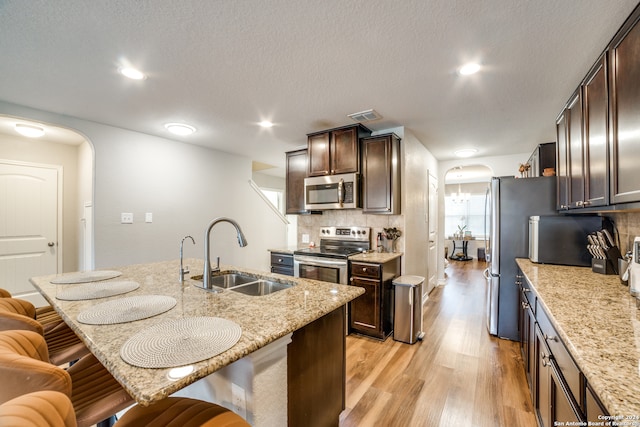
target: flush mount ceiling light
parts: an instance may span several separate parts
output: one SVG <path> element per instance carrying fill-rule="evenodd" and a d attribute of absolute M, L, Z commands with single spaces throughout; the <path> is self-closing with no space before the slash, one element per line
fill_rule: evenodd
<path fill-rule="evenodd" d="M 458 71 L 460 75 L 469 75 L 477 73 L 480 69 L 480 65 L 476 63 L 468 63 L 460 67 Z"/>
<path fill-rule="evenodd" d="M 273 123 L 272 122 L 267 120 L 262 120 L 264 121 L 259 122 L 259 126 L 260 126 L 264 128 L 269 128 L 273 127 Z"/>
<path fill-rule="evenodd" d="M 134 68 L 130 67 L 120 67 L 118 70 L 120 74 L 130 79 L 137 80 L 144 80 L 146 77 L 146 75 L 140 71 Z"/>
<path fill-rule="evenodd" d="M 23 124 L 15 124 L 15 130 L 22 135 L 28 137 L 33 138 L 37 138 L 42 136 L 46 133 L 43 128 L 38 126 Z"/>
<path fill-rule="evenodd" d="M 476 154 L 478 150 L 476 149 L 462 149 L 455 151 L 454 154 L 457 157 L 462 158 L 466 158 L 471 157 Z"/>
<path fill-rule="evenodd" d="M 362 123 L 363 122 L 368 122 L 380 119 L 382 117 L 379 113 L 372 109 L 371 109 L 347 115 L 349 117 L 356 122 Z"/>
<path fill-rule="evenodd" d="M 186 136 L 190 135 L 196 131 L 195 127 L 186 124 L 178 123 L 168 123 L 164 125 L 168 131 L 176 135 L 182 136 Z"/>

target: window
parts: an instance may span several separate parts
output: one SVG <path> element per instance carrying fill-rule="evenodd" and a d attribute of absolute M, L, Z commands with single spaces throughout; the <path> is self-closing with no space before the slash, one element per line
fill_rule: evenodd
<path fill-rule="evenodd" d="M 449 238 L 458 232 L 460 228 L 464 227 L 464 231 L 470 231 L 472 236 L 478 239 L 485 238 L 484 222 L 485 194 L 469 194 L 469 197 L 465 199 L 455 198 L 449 195 L 445 195 L 445 238 Z"/>

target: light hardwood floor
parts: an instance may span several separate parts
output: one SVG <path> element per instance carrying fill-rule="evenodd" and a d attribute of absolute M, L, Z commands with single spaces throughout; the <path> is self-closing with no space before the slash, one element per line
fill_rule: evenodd
<path fill-rule="evenodd" d="M 535 427 L 536 423 L 517 342 L 493 338 L 487 332 L 485 320 L 485 294 L 486 286 L 482 273 L 486 263 L 474 260 L 469 262 L 452 261 L 448 268 L 446 285 L 433 290 L 424 308 L 424 340 L 413 345 L 396 342 L 390 337 L 383 342 L 352 334 L 347 337 L 346 410 L 341 414 L 340 427 L 389 426 L 422 426 Z"/>

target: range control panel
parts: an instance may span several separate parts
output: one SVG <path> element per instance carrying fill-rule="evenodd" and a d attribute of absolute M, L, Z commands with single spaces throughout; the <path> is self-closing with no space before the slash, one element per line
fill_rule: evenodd
<path fill-rule="evenodd" d="M 320 237 L 325 238 L 345 240 L 364 240 L 368 241 L 370 236 L 370 228 L 366 227 L 361 227 L 353 226 L 346 227 L 320 227 Z"/>

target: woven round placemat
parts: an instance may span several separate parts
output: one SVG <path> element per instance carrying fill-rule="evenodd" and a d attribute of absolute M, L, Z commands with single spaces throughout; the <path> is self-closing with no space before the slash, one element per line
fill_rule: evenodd
<path fill-rule="evenodd" d="M 50 281 L 53 284 L 73 284 L 94 282 L 111 279 L 122 275 L 122 273 L 118 271 L 99 270 L 97 271 L 90 271 L 65 274 Z"/>
<path fill-rule="evenodd" d="M 56 299 L 70 301 L 86 300 L 104 298 L 130 292 L 139 288 L 139 283 L 132 281 L 110 281 L 106 282 L 99 282 L 84 284 L 72 288 L 59 291 L 56 296 Z"/>
<path fill-rule="evenodd" d="M 191 364 L 213 357 L 233 347 L 239 340 L 242 334 L 242 329 L 238 324 L 227 319 L 212 317 L 193 317 L 166 321 L 138 333 L 125 342 L 120 352 L 121 359 L 132 365 L 145 368 L 167 368 Z"/>
<path fill-rule="evenodd" d="M 155 295 L 142 295 L 122 298 L 97 304 L 78 314 L 77 319 L 80 323 L 98 325 L 104 325 L 130 322 L 147 318 L 163 313 L 173 308 L 176 304 L 175 298 L 167 296 Z"/>

